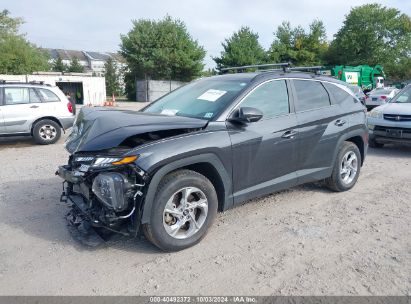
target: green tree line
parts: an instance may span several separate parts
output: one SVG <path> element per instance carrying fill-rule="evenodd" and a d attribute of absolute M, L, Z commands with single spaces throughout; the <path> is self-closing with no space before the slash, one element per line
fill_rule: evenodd
<path fill-rule="evenodd" d="M 259 35 L 249 27 L 244 26 L 223 41 L 221 54 L 213 58 L 218 70 L 224 67 L 281 62 L 290 62 L 294 65 L 339 65 L 382 64 L 391 79 L 411 79 L 411 17 L 395 8 L 391 8 L 378 4 L 366 4 L 351 9 L 340 28 L 331 41 L 327 40 L 325 24 L 319 19 L 314 19 L 306 30 L 300 25 L 294 26 L 285 20 L 273 31 L 272 42 L 268 49 L 264 49 L 259 41 Z M 132 27 L 127 34 L 121 35 L 120 52 L 127 62 L 124 81 L 129 99 L 135 99 L 135 79 L 167 79 L 189 81 L 197 77 L 215 74 L 215 70 L 204 71 L 205 48 L 192 37 L 183 21 L 167 16 L 159 20 L 140 19 L 132 21 Z M 0 73 L 19 74 L 42 70 L 71 71 L 83 71 L 81 66 L 76 60 L 66 67 L 58 58 L 51 67 L 48 63 L 48 56 L 19 33 L 19 27 L 24 21 L 20 18 L 12 18 L 6 9 L 0 15 Z M 112 61 L 106 64 L 109 92 L 114 93 L 119 91 L 119 75 Z"/>

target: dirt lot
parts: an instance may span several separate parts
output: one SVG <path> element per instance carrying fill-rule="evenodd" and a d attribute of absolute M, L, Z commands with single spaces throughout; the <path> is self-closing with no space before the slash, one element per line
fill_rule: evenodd
<path fill-rule="evenodd" d="M 146 241 L 121 239 L 99 249 L 89 250 L 76 243 L 67 232 L 64 216 L 67 209 L 59 200 L 61 180 L 53 175 L 57 166 L 66 162 L 68 156 L 63 147 L 63 139 L 53 146 L 37 146 L 29 139 L 0 139 L 0 295 L 149 295 L 156 294 L 179 295 L 273 295 L 411 295 L 411 199 L 411 148 L 391 146 L 380 150 L 370 150 L 357 185 L 348 193 L 333 193 L 316 184 L 301 186 L 253 201 L 218 216 L 209 234 L 199 245 L 184 251 L 170 254 L 160 252 Z"/>

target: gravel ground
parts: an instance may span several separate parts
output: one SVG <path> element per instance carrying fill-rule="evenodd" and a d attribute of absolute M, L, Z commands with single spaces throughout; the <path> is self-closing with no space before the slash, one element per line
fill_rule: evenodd
<path fill-rule="evenodd" d="M 195 247 L 176 253 L 161 253 L 146 240 L 119 239 L 102 248 L 91 250 L 76 243 L 67 232 L 64 216 L 67 210 L 63 203 L 59 203 L 61 180 L 54 175 L 57 166 L 66 162 L 68 155 L 63 147 L 63 139 L 53 146 L 37 146 L 30 139 L 0 138 L 0 295 L 220 295 L 411 295 L 411 239 L 410 234 L 411 208 L 411 148 L 389 146 L 383 149 L 370 149 L 358 183 L 351 191 L 344 193 L 333 193 L 316 184 L 300 186 L 255 200 L 219 215 L 206 238 Z"/>

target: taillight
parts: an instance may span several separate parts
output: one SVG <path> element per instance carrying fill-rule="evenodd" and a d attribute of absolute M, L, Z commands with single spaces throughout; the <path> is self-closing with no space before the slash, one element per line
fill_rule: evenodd
<path fill-rule="evenodd" d="M 68 111 L 71 113 L 73 113 L 73 107 L 71 103 L 72 102 L 68 102 L 67 105 Z"/>
<path fill-rule="evenodd" d="M 385 100 L 387 97 L 388 96 L 380 96 L 382 97 L 380 98 Z"/>

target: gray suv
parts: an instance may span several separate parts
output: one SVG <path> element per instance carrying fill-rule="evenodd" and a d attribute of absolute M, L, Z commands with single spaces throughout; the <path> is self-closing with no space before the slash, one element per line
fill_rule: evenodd
<path fill-rule="evenodd" d="M 0 81 L 0 136 L 8 136 L 31 135 L 38 144 L 51 144 L 56 142 L 61 136 L 62 131 L 72 127 L 74 120 L 74 106 L 61 91 L 58 87 L 47 85 L 40 83 L 12 83 Z"/>
<path fill-rule="evenodd" d="M 365 158 L 368 145 L 368 133 L 365 108 L 345 84 L 338 80 L 313 74 L 286 70 L 256 73 L 241 73 L 216 76 L 197 80 L 168 94 L 140 111 L 123 111 L 107 109 L 82 109 L 78 115 L 71 134 L 66 141 L 66 148 L 71 155 L 67 165 L 60 166 L 56 174 L 63 178 L 64 190 L 61 199 L 70 203 L 71 210 L 67 218 L 74 237 L 89 245 L 96 245 L 113 233 L 136 237 L 140 228 L 152 243 L 166 251 L 180 250 L 198 243 L 205 235 L 218 211 L 225 211 L 248 200 L 301 184 L 325 179 L 327 187 L 335 191 L 347 191 L 355 185 Z"/>

